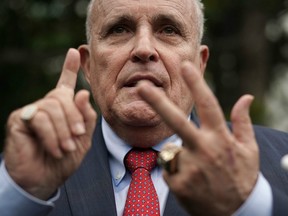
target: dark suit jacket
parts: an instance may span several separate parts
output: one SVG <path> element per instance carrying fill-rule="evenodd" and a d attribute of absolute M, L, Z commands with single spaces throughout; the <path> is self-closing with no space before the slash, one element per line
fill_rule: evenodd
<path fill-rule="evenodd" d="M 59 199 L 56 203 L 56 207 L 50 212 L 49 216 L 111 216 L 116 215 L 116 211 L 114 197 L 112 182 L 112 178 L 110 174 L 107 149 L 103 139 L 102 131 L 100 121 L 98 122 L 93 139 L 93 144 L 91 148 L 80 167 L 66 182 L 61 188 L 61 195 Z M 282 156 L 288 153 L 288 134 L 263 127 L 254 126 L 255 131 L 260 150 L 260 167 L 263 174 L 269 182 L 272 188 L 273 194 L 273 216 L 288 216 L 288 174 L 280 166 L 280 161 Z M 188 215 L 180 206 L 172 193 L 169 193 L 164 215 L 169 216 L 175 216 Z M 256 207 L 261 209 L 261 206 Z"/>
<path fill-rule="evenodd" d="M 108 152 L 103 137 L 100 121 L 99 120 L 93 137 L 93 145 L 82 163 L 80 168 L 68 180 L 61 189 L 61 196 L 56 204 L 56 208 L 48 216 L 111 216 L 117 215 L 116 210 L 113 188 L 108 159 Z M 174 216 L 189 215 L 178 204 L 172 193 L 169 193 L 164 215 L 176 215 Z"/>

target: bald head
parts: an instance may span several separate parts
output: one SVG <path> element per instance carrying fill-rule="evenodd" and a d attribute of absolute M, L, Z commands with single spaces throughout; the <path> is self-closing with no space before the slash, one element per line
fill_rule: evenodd
<path fill-rule="evenodd" d="M 196 24 L 198 35 L 198 40 L 200 44 L 201 42 L 203 37 L 204 31 L 204 6 L 202 2 L 202 0 L 191 0 L 194 4 L 196 11 Z M 97 11 L 100 11 L 101 5 L 101 0 L 90 0 L 90 2 L 87 9 L 86 28 L 86 36 L 88 44 L 90 42 L 92 26 L 93 22 L 93 17 L 92 12 L 95 8 L 96 7 L 100 7 L 98 8 L 99 10 Z"/>

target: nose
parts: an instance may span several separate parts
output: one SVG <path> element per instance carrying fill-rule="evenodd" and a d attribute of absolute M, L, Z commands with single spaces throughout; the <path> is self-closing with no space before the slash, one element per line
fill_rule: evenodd
<path fill-rule="evenodd" d="M 156 62 L 159 58 L 159 55 L 156 49 L 155 50 L 155 45 L 153 39 L 153 34 L 147 31 L 141 31 L 143 32 L 138 32 L 135 36 L 135 40 L 133 49 L 131 53 L 131 60 L 134 62 L 141 62 L 146 63 L 152 61 Z"/>

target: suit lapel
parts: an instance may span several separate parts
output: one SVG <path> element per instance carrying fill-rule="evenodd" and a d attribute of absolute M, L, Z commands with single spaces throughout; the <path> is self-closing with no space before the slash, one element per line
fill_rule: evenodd
<path fill-rule="evenodd" d="M 90 151 L 88 153 L 77 172 L 74 173 L 65 184 L 63 193 L 66 193 L 69 206 L 73 216 L 85 216 L 108 215 L 110 216 L 117 215 L 113 188 L 108 159 L 108 152 L 103 137 L 101 125 L 101 121 L 98 121 L 96 129 L 93 138 L 93 144 Z M 176 215 L 183 216 L 190 215 L 185 212 L 171 192 L 169 192 L 166 205 L 164 212 L 164 216 Z M 191 120 L 197 123 L 194 118 L 193 113 L 191 116 Z"/>
<path fill-rule="evenodd" d="M 163 215 L 166 216 L 176 215 L 179 216 L 187 216 L 191 215 L 187 213 L 179 204 L 175 197 L 171 191 L 169 191 L 165 208 L 164 213 Z"/>
<path fill-rule="evenodd" d="M 100 121 L 98 121 L 97 127 L 93 137 L 93 145 L 84 160 L 77 172 L 69 179 L 65 185 L 69 203 L 73 215 L 85 216 L 94 215 L 116 215 L 116 211 L 114 194 L 113 190 L 112 181 L 108 160 L 108 153 L 103 137 L 101 128 Z"/>

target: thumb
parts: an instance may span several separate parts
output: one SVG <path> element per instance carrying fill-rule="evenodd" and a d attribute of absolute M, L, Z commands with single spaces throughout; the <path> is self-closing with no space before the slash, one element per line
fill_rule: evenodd
<path fill-rule="evenodd" d="M 250 107 L 254 98 L 252 95 L 244 95 L 237 101 L 232 110 L 231 115 L 231 119 L 232 123 L 233 133 L 237 140 L 242 143 L 249 143 L 255 139 L 254 137 L 254 133 L 251 120 L 249 113 Z"/>

